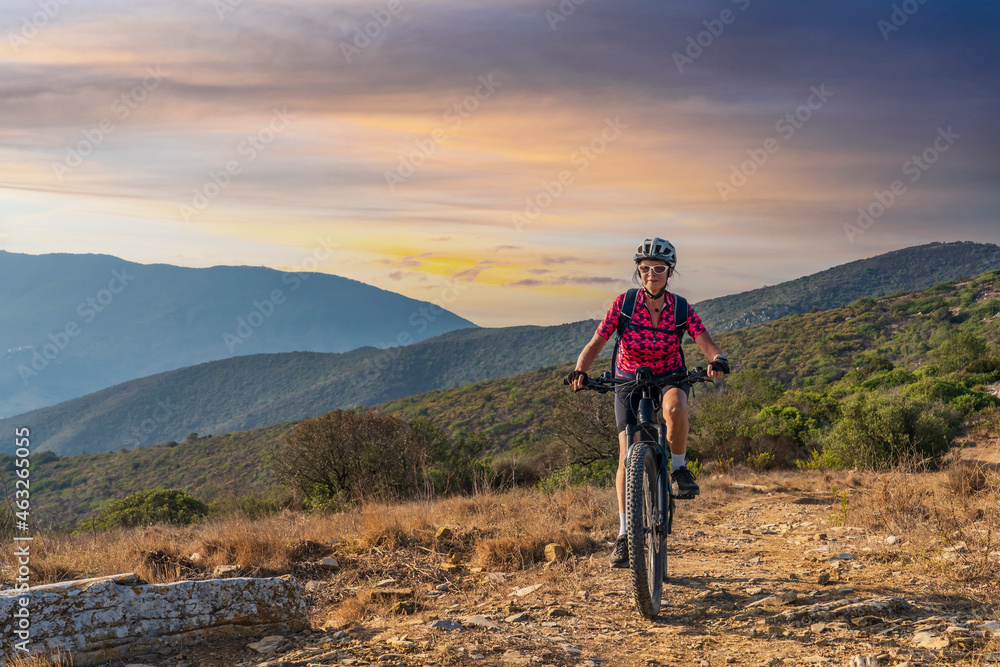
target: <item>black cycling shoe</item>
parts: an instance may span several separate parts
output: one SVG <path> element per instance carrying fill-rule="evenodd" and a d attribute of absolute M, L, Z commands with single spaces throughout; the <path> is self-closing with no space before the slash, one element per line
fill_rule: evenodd
<path fill-rule="evenodd" d="M 630 564 L 627 537 L 621 534 L 616 540 L 610 564 L 611 568 L 618 569 L 628 569 Z"/>
<path fill-rule="evenodd" d="M 682 499 L 690 499 L 700 494 L 700 489 L 696 483 L 693 475 L 685 465 L 672 472 L 672 478 L 677 484 L 678 491 L 677 498 Z"/>

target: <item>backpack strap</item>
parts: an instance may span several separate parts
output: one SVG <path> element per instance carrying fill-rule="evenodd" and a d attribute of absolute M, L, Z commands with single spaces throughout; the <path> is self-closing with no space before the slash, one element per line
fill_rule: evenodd
<path fill-rule="evenodd" d="M 626 329 L 631 322 L 634 313 L 638 292 L 638 288 L 630 288 L 626 293 L 618 318 L 615 345 L 613 351 L 611 368 L 613 374 L 617 374 L 617 360 L 620 343 Z"/>
<path fill-rule="evenodd" d="M 686 369 L 686 364 L 682 345 L 688 322 L 688 301 L 684 298 L 674 293 L 674 328 L 673 332 L 677 337 L 682 365 L 682 369 Z"/>

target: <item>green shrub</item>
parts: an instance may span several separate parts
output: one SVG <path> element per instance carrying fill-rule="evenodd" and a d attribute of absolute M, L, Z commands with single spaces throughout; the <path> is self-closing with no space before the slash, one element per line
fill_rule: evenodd
<path fill-rule="evenodd" d="M 145 526 L 157 523 L 188 524 L 198 522 L 208 515 L 209 509 L 207 505 L 179 489 L 156 489 L 136 492 L 122 499 L 113 502 L 83 527 L 106 530 L 118 527 L 128 527 Z"/>
<path fill-rule="evenodd" d="M 865 389 L 874 389 L 885 386 L 891 387 L 908 384 L 916 381 L 916 375 L 908 370 L 900 368 L 878 373 L 861 383 L 860 386 Z"/>
<path fill-rule="evenodd" d="M 941 367 L 946 373 L 963 369 L 977 361 L 987 357 L 987 345 L 984 338 L 968 332 L 958 332 L 951 335 L 933 354 Z"/>
<path fill-rule="evenodd" d="M 618 464 L 617 460 L 602 460 L 583 465 L 579 464 L 571 464 L 545 477 L 537 483 L 536 488 L 548 493 L 552 493 L 567 486 L 574 486 L 589 485 L 601 487 L 613 486 Z"/>
<path fill-rule="evenodd" d="M 691 415 L 691 442 L 710 459 L 743 458 L 744 443 L 740 442 L 739 438 L 749 438 L 758 433 L 757 418 L 762 408 L 776 402 L 784 392 L 782 385 L 770 379 L 762 372 L 755 370 L 745 370 L 733 374 L 720 391 L 705 394 L 698 399 L 698 410 Z"/>
<path fill-rule="evenodd" d="M 750 437 L 754 437 L 758 435 L 785 436 L 790 437 L 796 444 L 801 446 L 814 439 L 818 430 L 818 424 L 816 420 L 806 416 L 798 408 L 773 405 L 765 408 L 758 414 L 754 432 Z"/>
<path fill-rule="evenodd" d="M 937 465 L 948 448 L 957 420 L 956 415 L 940 402 L 917 396 L 894 393 L 858 393 L 844 402 L 841 417 L 824 440 L 823 455 L 833 467 L 845 468 L 854 467 L 877 469 L 886 469 L 905 461 Z"/>

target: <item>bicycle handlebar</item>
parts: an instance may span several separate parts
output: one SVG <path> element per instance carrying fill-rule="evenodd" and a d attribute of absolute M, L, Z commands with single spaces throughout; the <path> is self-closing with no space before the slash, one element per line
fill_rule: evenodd
<path fill-rule="evenodd" d="M 596 379 L 591 379 L 578 391 L 587 389 L 605 393 L 612 390 L 618 385 L 633 385 L 633 389 L 641 389 L 646 386 L 658 386 L 665 383 L 675 383 L 685 382 L 690 385 L 700 382 L 714 382 L 706 376 L 706 370 L 702 367 L 697 367 L 686 373 L 677 373 L 672 375 L 656 378 L 649 367 L 641 366 L 637 370 L 634 378 L 615 377 L 610 371 L 606 371 Z M 570 385 L 568 378 L 563 378 L 564 385 Z"/>

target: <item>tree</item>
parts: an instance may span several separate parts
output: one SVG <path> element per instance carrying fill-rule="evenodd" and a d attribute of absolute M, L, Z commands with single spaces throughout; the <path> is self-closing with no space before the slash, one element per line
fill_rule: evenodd
<path fill-rule="evenodd" d="M 333 507 L 364 499 L 394 499 L 410 497 L 421 491 L 432 493 L 461 491 L 470 485 L 486 442 L 481 436 L 461 436 L 454 442 L 439 428 L 425 418 L 409 422 L 397 417 L 373 411 L 336 410 L 319 417 L 301 422 L 288 436 L 282 458 L 276 463 L 276 473 L 280 479 L 301 494 L 309 505 Z"/>
<path fill-rule="evenodd" d="M 618 432 L 614 412 L 614 397 L 600 394 L 592 390 L 576 393 L 565 392 L 561 393 L 552 414 L 549 430 L 564 443 L 566 454 L 566 464 L 587 465 L 598 461 L 618 459 Z"/>
<path fill-rule="evenodd" d="M 190 524 L 202 520 L 208 513 L 208 506 L 180 489 L 157 489 L 136 492 L 122 499 L 113 502 L 93 519 L 93 527 L 104 530 L 119 527 L 145 526 L 157 523 Z"/>

